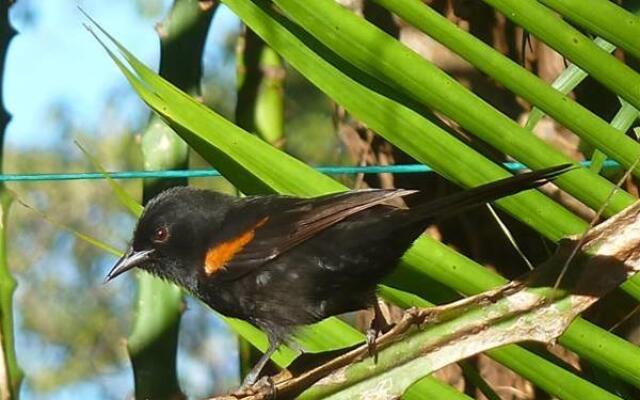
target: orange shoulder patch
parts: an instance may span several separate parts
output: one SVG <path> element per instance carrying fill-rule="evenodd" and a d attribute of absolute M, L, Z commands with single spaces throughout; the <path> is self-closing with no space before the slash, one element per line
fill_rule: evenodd
<path fill-rule="evenodd" d="M 268 217 L 265 217 L 252 227 L 238 236 L 230 240 L 218 244 L 208 250 L 205 257 L 204 268 L 206 275 L 210 276 L 226 266 L 225 265 L 250 242 L 253 240 L 256 230 L 267 222 Z"/>

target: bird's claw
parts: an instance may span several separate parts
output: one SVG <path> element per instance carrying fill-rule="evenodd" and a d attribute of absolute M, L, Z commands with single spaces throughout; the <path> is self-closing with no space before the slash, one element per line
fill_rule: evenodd
<path fill-rule="evenodd" d="M 411 308 L 406 309 L 403 316 L 407 321 L 420 327 L 420 325 L 424 323 L 425 317 L 423 310 L 419 309 L 415 307 L 411 307 Z"/>
<path fill-rule="evenodd" d="M 378 304 L 376 303 L 373 308 L 374 312 L 374 316 L 371 321 L 370 326 L 366 333 L 366 342 L 368 350 L 369 356 L 374 357 L 374 363 L 377 363 L 378 356 L 377 351 L 377 345 L 376 341 L 379 335 L 388 331 L 392 327 L 386 320 Z"/>
<path fill-rule="evenodd" d="M 237 399 L 242 399 L 247 397 L 251 397 L 256 400 L 268 400 L 275 399 L 276 395 L 276 386 L 274 380 L 269 376 L 264 376 L 252 385 L 243 385 L 237 390 L 230 394 Z"/>
<path fill-rule="evenodd" d="M 377 351 L 376 340 L 380 332 L 377 328 L 369 328 L 366 333 L 366 342 L 368 350 L 369 356 L 374 358 L 374 363 L 377 363 Z"/>

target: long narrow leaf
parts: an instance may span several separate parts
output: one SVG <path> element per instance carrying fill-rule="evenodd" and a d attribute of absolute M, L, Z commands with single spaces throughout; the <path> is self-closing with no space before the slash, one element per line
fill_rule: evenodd
<path fill-rule="evenodd" d="M 332 0 L 316 0 L 312 2 L 301 0 L 274 0 L 276 4 L 297 23 L 317 39 L 363 71 L 391 85 L 402 93 L 411 96 L 425 105 L 451 118 L 468 130 L 498 149 L 533 168 L 540 168 L 571 161 L 568 157 L 528 131 L 475 95 L 435 66 L 370 23 L 358 17 Z M 606 203 L 613 186 L 609 181 L 584 169 L 560 177 L 557 181 L 558 185 L 591 207 L 598 208 Z M 607 215 L 612 215 L 632 203 L 634 199 L 629 194 L 621 192 L 607 204 Z M 640 146 L 630 157 L 632 163 L 640 154 Z"/>
<path fill-rule="evenodd" d="M 567 94 L 579 85 L 589 74 L 575 64 L 571 64 L 552 82 L 552 87 L 558 90 L 560 93 Z M 524 127 L 527 129 L 532 130 L 538 122 L 542 119 L 545 114 L 543 111 L 536 107 L 534 107 L 528 117 Z M 611 54 L 615 50 L 615 46 L 611 44 L 600 37 L 594 39 L 594 44 L 601 48 Z"/>
<path fill-rule="evenodd" d="M 605 38 L 611 42 L 624 49 L 637 58 L 640 58 L 640 18 L 619 6 L 613 2 L 605 0 L 590 0 L 587 7 L 583 0 L 538 0 L 541 2 L 589 31 L 599 35 Z"/>
<path fill-rule="evenodd" d="M 640 145 L 612 127 L 604 120 L 563 94 L 567 94 L 570 90 L 568 84 L 577 84 L 577 74 L 570 74 L 571 82 L 559 81 L 558 86 L 551 87 L 544 81 L 469 33 L 463 30 L 419 0 L 373 0 L 444 45 L 515 93 L 546 112 L 561 124 L 573 131 L 593 146 L 598 148 L 627 167 L 631 166 L 640 153 Z M 526 147 L 535 141 L 523 136 L 523 130 L 519 129 L 509 136 Z M 516 158 L 521 156 L 508 144 L 503 144 L 502 150 Z M 491 132 L 496 139 L 505 141 L 505 129 Z M 540 119 L 543 114 L 535 107 L 531 114 Z M 427 80 L 423 78 L 424 90 L 433 90 L 437 86 L 427 86 Z M 569 68 L 574 72 L 577 67 L 573 66 Z M 420 95 L 420 99 L 424 99 L 424 95 Z M 416 67 L 416 74 L 420 73 Z M 532 126 L 525 126 L 527 130 Z"/>
<path fill-rule="evenodd" d="M 640 109 L 640 93 L 637 89 L 640 85 L 640 75 L 631 68 L 593 43 L 590 38 L 560 19 L 557 14 L 536 0 L 482 0 L 486 3 L 497 9 L 509 19 L 521 26 L 587 72 L 594 78 L 636 107 Z"/>
<path fill-rule="evenodd" d="M 627 102 L 621 99 L 621 107 L 612 120 L 610 125 L 621 132 L 626 132 L 640 116 L 640 112 Z M 606 155 L 598 150 L 597 149 L 591 157 L 592 163 L 589 169 L 599 173 L 606 160 Z"/>

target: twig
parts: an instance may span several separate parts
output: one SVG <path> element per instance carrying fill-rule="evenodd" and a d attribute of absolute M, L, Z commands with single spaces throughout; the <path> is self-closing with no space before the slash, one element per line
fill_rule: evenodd
<path fill-rule="evenodd" d="M 493 217 L 504 234 L 512 246 L 530 270 L 533 270 L 534 268 L 532 264 L 521 249 L 517 243 L 515 239 L 508 228 L 501 219 L 496 212 L 492 205 L 487 203 L 486 205 Z"/>
<path fill-rule="evenodd" d="M 634 162 L 627 170 L 621 179 L 617 183 L 615 187 L 611 191 L 595 215 L 590 222 L 589 226 L 581 236 L 564 263 L 560 273 L 558 276 L 554 285 L 554 289 L 557 289 L 560 285 L 571 263 L 575 258 L 578 253 L 583 247 L 587 237 L 587 235 L 593 228 L 599 220 L 615 193 L 620 189 L 622 184 L 628 179 L 640 162 L 640 156 Z"/>

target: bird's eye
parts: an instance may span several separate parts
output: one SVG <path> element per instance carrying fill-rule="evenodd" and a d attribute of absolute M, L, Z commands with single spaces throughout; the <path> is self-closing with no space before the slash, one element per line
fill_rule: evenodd
<path fill-rule="evenodd" d="M 163 226 L 158 228 L 154 231 L 153 237 L 153 241 L 157 243 L 162 243 L 166 242 L 169 236 L 169 233 L 167 228 Z"/>

